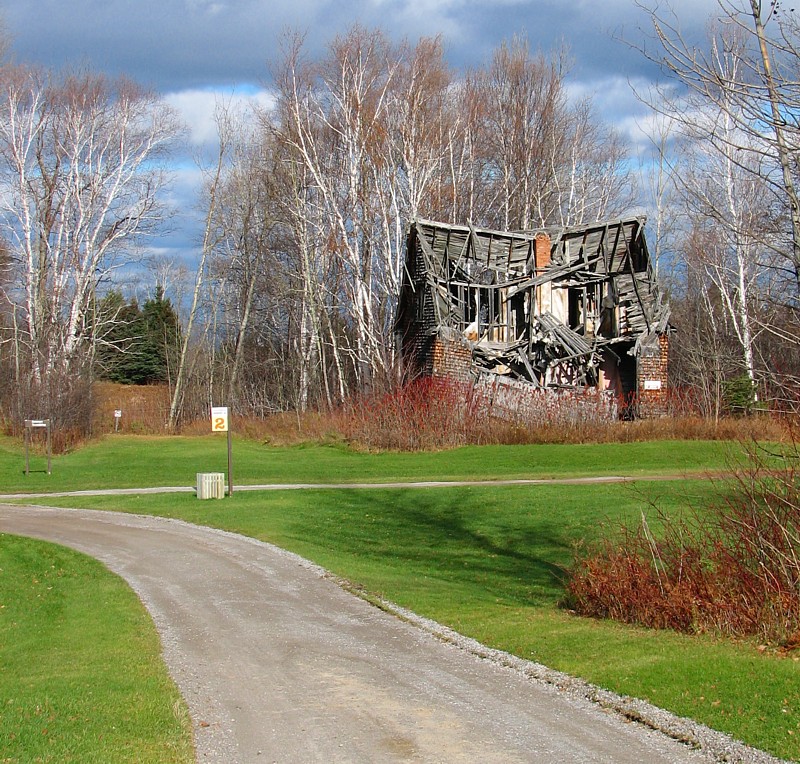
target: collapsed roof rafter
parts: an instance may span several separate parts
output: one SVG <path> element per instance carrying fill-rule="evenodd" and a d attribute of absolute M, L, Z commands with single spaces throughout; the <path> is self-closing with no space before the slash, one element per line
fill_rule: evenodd
<path fill-rule="evenodd" d="M 416 219 L 410 222 L 406 268 L 407 285 L 398 312 L 398 331 L 407 331 L 409 320 L 429 335 L 444 331 L 469 345 L 476 370 L 507 374 L 540 385 L 551 384 L 558 370 L 559 379 L 572 377 L 576 384 L 594 384 L 603 358 L 620 359 L 610 348 L 614 344 L 634 356 L 668 330 L 669 308 L 663 301 L 655 279 L 643 233 L 644 218 L 639 216 L 566 228 L 548 228 L 526 231 L 502 231 Z M 410 311 L 407 301 L 417 300 L 416 310 Z M 545 240 L 546 253 L 539 248 L 544 236 Z"/>

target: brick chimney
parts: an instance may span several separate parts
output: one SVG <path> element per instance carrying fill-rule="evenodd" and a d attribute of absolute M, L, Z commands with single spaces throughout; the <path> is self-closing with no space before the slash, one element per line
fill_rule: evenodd
<path fill-rule="evenodd" d="M 539 273 L 544 268 L 548 266 L 551 262 L 551 242 L 549 234 L 544 232 L 536 233 L 535 242 L 535 260 L 536 272 Z"/>

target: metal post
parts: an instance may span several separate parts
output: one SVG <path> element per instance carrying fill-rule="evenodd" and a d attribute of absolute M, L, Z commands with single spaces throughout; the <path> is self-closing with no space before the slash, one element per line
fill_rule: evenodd
<path fill-rule="evenodd" d="M 29 474 L 29 447 L 30 435 L 31 429 L 28 421 L 26 421 L 25 432 L 25 475 L 28 476 Z"/>
<path fill-rule="evenodd" d="M 47 474 L 50 475 L 51 473 L 51 420 L 47 418 L 46 423 L 46 428 L 47 450 Z"/>
<path fill-rule="evenodd" d="M 229 426 L 227 433 L 227 445 L 228 467 L 228 495 L 232 497 L 233 491 L 232 462 L 232 439 L 231 430 Z"/>

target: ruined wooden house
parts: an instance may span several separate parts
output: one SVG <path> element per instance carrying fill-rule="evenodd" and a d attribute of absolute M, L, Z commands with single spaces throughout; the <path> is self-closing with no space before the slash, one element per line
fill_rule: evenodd
<path fill-rule="evenodd" d="M 395 326 L 406 365 L 413 373 L 552 390 L 602 390 L 622 402 L 623 409 L 631 414 L 631 405 L 652 410 L 663 402 L 666 391 L 669 310 L 660 293 L 649 256 L 641 216 L 571 228 L 551 228 L 532 231 L 504 232 L 416 219 L 409 224 L 405 269 Z"/>

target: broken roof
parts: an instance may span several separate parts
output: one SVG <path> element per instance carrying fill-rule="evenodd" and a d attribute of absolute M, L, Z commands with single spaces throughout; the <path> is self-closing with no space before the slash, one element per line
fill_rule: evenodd
<path fill-rule="evenodd" d="M 643 231 L 645 219 L 639 216 L 566 228 L 548 228 L 529 231 L 502 231 L 416 219 L 409 224 L 406 284 L 398 315 L 398 331 L 409 318 L 407 302 L 416 293 L 418 301 L 427 295 L 431 309 L 427 332 L 456 331 L 471 342 L 475 364 L 484 370 L 505 372 L 541 384 L 549 368 L 571 365 L 576 384 L 589 382 L 601 360 L 601 350 L 617 344 L 634 356 L 668 330 L 669 310 L 656 283 Z M 557 316 L 542 303 L 542 290 L 548 284 L 551 290 L 567 290 L 570 301 L 583 300 L 574 311 L 583 317 L 582 323 L 571 322 L 565 306 Z M 535 295 L 526 301 L 524 322 L 516 296 Z M 492 332 L 492 320 L 503 324 L 504 332 Z M 601 322 L 613 314 L 613 331 Z M 512 310 L 516 310 L 513 332 L 508 330 Z M 474 293 L 484 289 L 484 297 Z"/>

